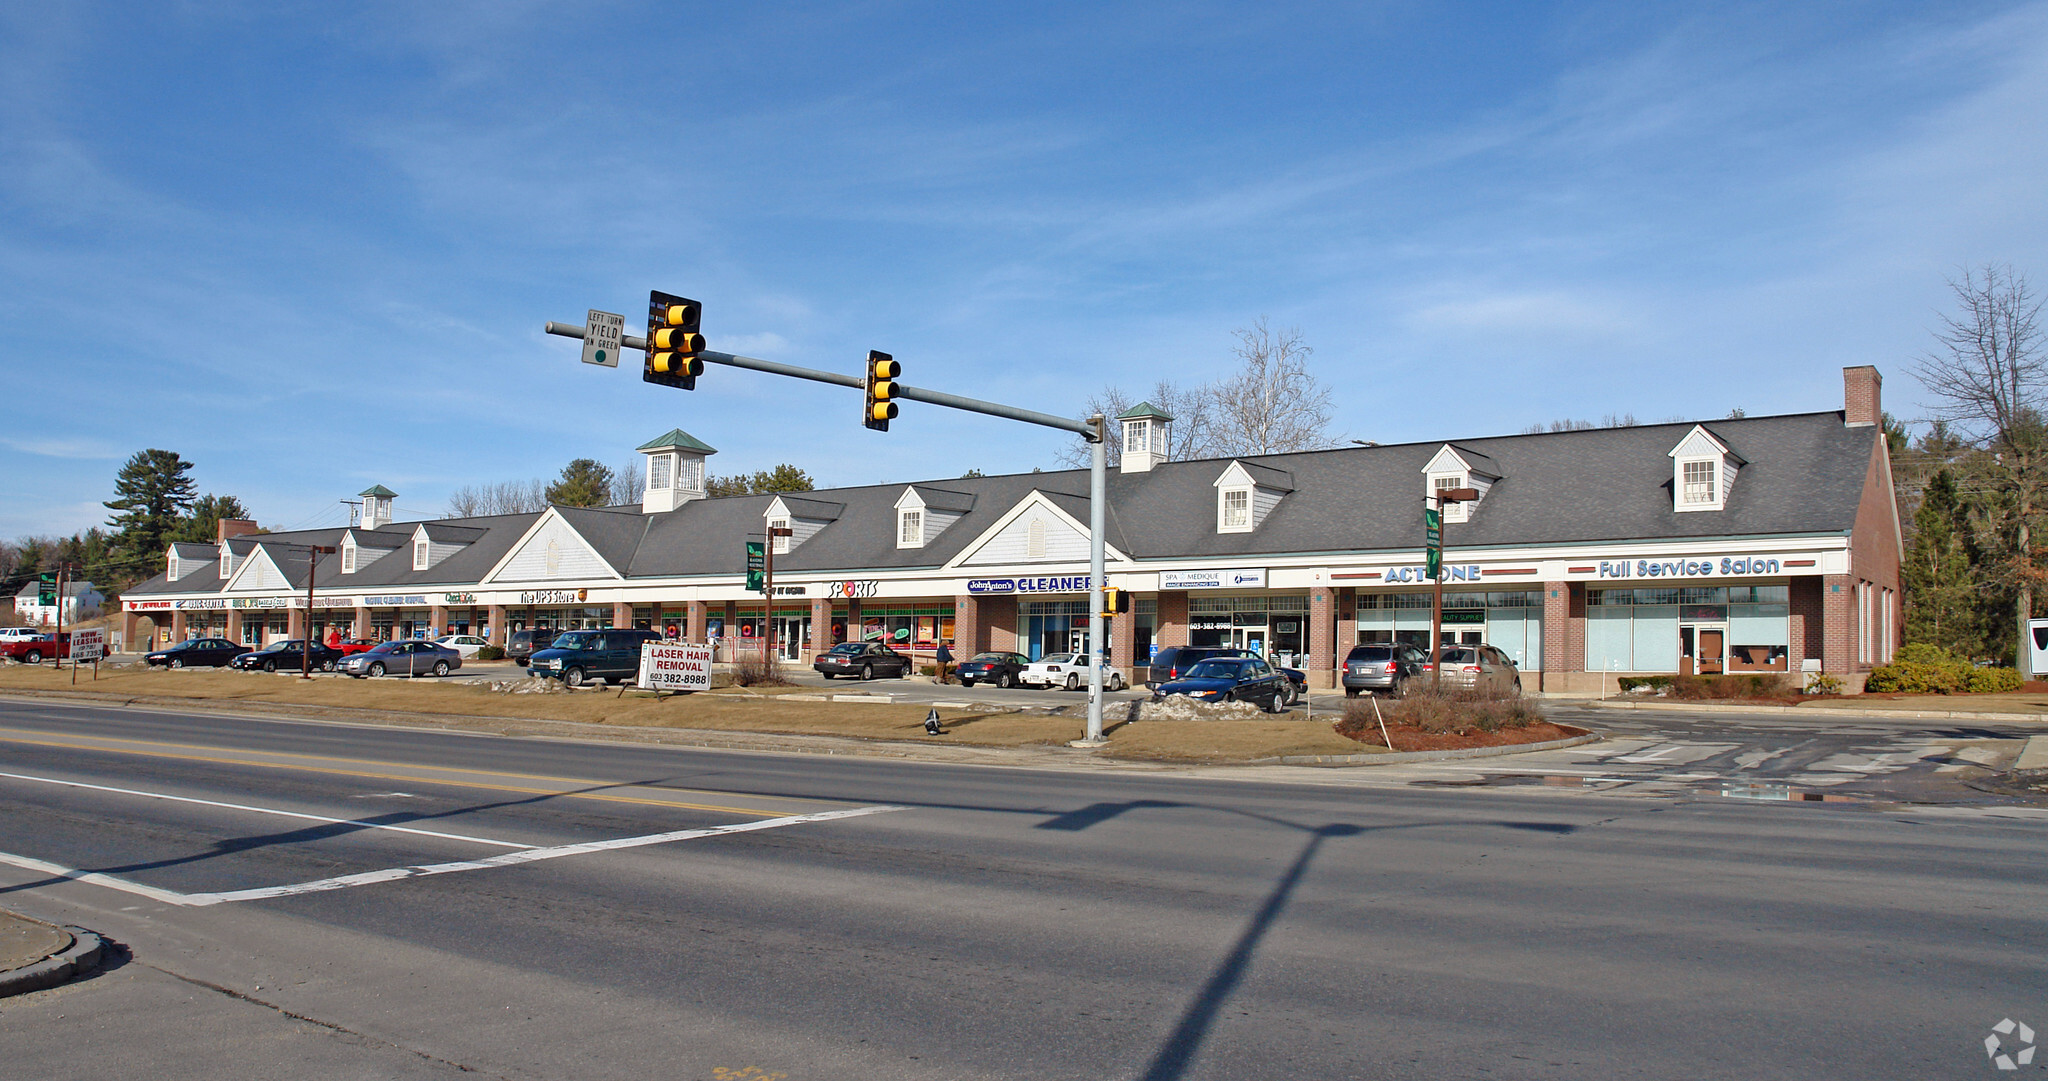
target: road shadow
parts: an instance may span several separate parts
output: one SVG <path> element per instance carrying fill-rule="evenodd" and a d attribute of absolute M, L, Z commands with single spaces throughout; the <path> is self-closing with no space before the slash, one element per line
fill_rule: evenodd
<path fill-rule="evenodd" d="M 1100 802 L 1072 811 L 1061 814 L 1042 822 L 1035 824 L 1034 828 L 1044 830 L 1081 831 L 1132 810 L 1152 808 L 1177 808 L 1185 805 L 1177 802 L 1143 799 L 1123 802 Z"/>

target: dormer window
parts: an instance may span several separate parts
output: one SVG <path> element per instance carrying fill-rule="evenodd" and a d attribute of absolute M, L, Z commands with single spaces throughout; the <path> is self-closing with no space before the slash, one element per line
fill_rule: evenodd
<path fill-rule="evenodd" d="M 769 534 L 772 539 L 774 554 L 784 555 L 789 553 L 792 539 L 792 535 L 776 535 L 776 530 L 786 530 L 790 528 L 790 520 L 786 517 L 774 517 L 767 520 Z"/>
<path fill-rule="evenodd" d="M 1694 425 L 1683 440 L 1669 452 L 1674 464 L 1672 486 L 1675 511 L 1716 511 L 1724 509 L 1739 470 L 1746 462 L 1713 432 L 1703 425 Z"/>
<path fill-rule="evenodd" d="M 220 563 L 219 576 L 224 582 L 232 576 L 233 558 L 231 551 L 223 547 L 220 556 Z"/>
<path fill-rule="evenodd" d="M 357 547 L 351 538 L 343 543 L 341 550 L 341 574 L 354 574 L 357 569 Z"/>
<path fill-rule="evenodd" d="M 430 542 L 423 537 L 415 540 L 413 547 L 413 569 L 419 571 L 428 569 L 431 555 Z"/>
<path fill-rule="evenodd" d="M 1247 487 L 1219 489 L 1219 515 L 1218 528 L 1220 532 L 1247 532 L 1251 530 L 1251 489 Z"/>
<path fill-rule="evenodd" d="M 1441 510 L 1444 522 L 1467 522 L 1472 518 L 1476 508 L 1486 497 L 1492 486 L 1502 478 L 1500 469 L 1489 456 L 1471 448 L 1444 444 L 1424 468 L 1426 479 L 1425 495 Z M 1476 501 L 1441 504 L 1436 501 L 1436 492 L 1459 488 L 1472 488 L 1479 494 Z"/>
<path fill-rule="evenodd" d="M 1436 475 L 1431 478 L 1433 492 L 1467 487 L 1466 476 L 1460 475 Z M 1449 504 L 1438 504 L 1445 521 L 1462 522 L 1467 521 L 1469 504 L 1461 502 Z"/>
<path fill-rule="evenodd" d="M 1717 463 L 1712 461 L 1689 461 L 1681 464 L 1682 475 L 1681 486 L 1681 502 L 1688 505 L 1703 505 L 1717 502 L 1718 489 L 1717 478 Z"/>
<path fill-rule="evenodd" d="M 899 511 L 899 532 L 897 545 L 898 549 L 922 547 L 924 539 L 923 508 L 904 508 Z"/>

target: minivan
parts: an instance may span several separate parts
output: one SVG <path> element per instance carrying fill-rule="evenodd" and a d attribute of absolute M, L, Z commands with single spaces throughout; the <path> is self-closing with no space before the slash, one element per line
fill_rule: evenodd
<path fill-rule="evenodd" d="M 638 679 L 643 643 L 663 641 L 661 633 L 651 630 L 620 628 L 569 631 L 558 634 L 547 647 L 532 654 L 529 660 L 529 674 L 549 678 L 558 678 L 568 687 L 578 687 L 591 680 L 623 682 Z"/>

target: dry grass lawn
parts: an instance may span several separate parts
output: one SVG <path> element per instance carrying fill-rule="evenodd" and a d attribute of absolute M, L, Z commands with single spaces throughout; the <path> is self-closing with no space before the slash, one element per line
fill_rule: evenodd
<path fill-rule="evenodd" d="M 304 681 L 294 675 L 104 666 L 95 682 L 89 668 L 78 671 L 75 689 L 134 699 L 187 699 L 302 710 L 344 709 L 377 711 L 427 722 L 490 729 L 497 719 L 579 722 L 606 726 L 801 735 L 1007 747 L 1058 746 L 1084 735 L 1085 718 L 951 709 L 938 711 L 948 735 L 933 738 L 922 731 L 929 706 L 852 704 L 817 701 L 777 701 L 785 693 L 818 693 L 811 688 L 729 689 L 659 698 L 629 689 L 621 698 L 615 688 L 552 694 L 497 693 L 485 685 L 402 679 L 355 680 L 330 677 Z M 1238 762 L 1279 755 L 1367 753 L 1379 750 L 1336 735 L 1328 723 L 1294 716 L 1259 720 L 1109 722 L 1111 746 L 1101 752 L 1118 758 L 1196 762 Z M 0 690 L 73 691 L 73 672 L 10 664 L 0 668 Z"/>

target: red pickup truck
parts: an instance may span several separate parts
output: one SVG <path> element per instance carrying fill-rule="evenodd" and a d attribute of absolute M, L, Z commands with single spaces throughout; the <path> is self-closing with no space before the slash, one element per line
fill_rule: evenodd
<path fill-rule="evenodd" d="M 0 638 L 0 658 L 6 658 L 20 663 L 37 664 L 52 657 L 65 658 L 70 654 L 71 631 L 55 636 L 47 634 L 32 638 Z"/>

